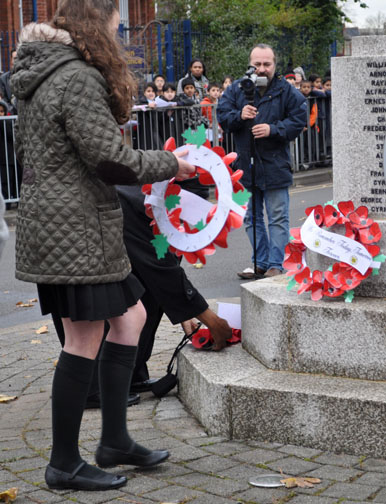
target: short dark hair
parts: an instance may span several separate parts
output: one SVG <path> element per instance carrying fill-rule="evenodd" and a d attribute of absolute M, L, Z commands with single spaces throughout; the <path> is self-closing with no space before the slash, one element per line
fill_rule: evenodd
<path fill-rule="evenodd" d="M 221 85 L 219 83 L 215 82 L 210 82 L 212 83 L 209 83 L 207 90 L 210 91 L 210 89 L 214 88 L 215 87 L 219 88 L 220 89 L 221 89 Z"/>
<path fill-rule="evenodd" d="M 323 78 L 322 83 L 324 84 L 329 81 L 331 81 L 331 76 L 327 76 Z"/>
<path fill-rule="evenodd" d="M 300 83 L 300 86 L 306 83 L 308 84 L 312 84 L 310 80 L 304 79 L 306 80 L 302 80 Z"/>
<path fill-rule="evenodd" d="M 170 82 L 166 82 L 163 86 L 162 91 L 164 92 L 170 89 L 173 89 L 171 90 L 176 91 L 176 87 L 174 83 Z"/>
<path fill-rule="evenodd" d="M 309 75 L 309 81 L 311 81 L 311 83 L 314 83 L 315 80 L 319 78 L 320 78 L 322 77 L 318 74 L 314 73 Z"/>
<path fill-rule="evenodd" d="M 181 85 L 182 90 L 184 90 L 185 87 L 189 85 L 193 85 L 195 88 L 195 84 L 194 81 L 191 77 L 187 77 L 182 80 Z"/>
<path fill-rule="evenodd" d="M 152 88 L 155 93 L 157 93 L 157 88 L 153 82 L 148 82 L 146 83 L 145 84 L 143 90 L 145 91 L 146 89 L 151 88 Z"/>
<path fill-rule="evenodd" d="M 156 79 L 160 77 L 166 82 L 166 81 L 165 77 L 161 74 L 158 74 L 154 76 L 153 81 L 154 83 Z"/>
<path fill-rule="evenodd" d="M 201 59 L 197 58 L 196 58 L 192 60 L 191 61 L 189 65 L 188 70 L 189 75 L 191 75 L 191 69 L 194 63 L 198 62 L 201 63 L 201 64 L 203 68 L 203 74 L 205 77 L 206 73 L 206 68 L 204 63 Z"/>

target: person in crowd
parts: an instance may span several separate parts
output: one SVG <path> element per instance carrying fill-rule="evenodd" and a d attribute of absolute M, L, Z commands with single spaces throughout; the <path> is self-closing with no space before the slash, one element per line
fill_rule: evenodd
<path fill-rule="evenodd" d="M 161 98 L 165 101 L 170 102 L 174 102 L 176 97 L 176 87 L 174 83 L 172 83 L 168 82 L 163 85 Z"/>
<path fill-rule="evenodd" d="M 213 114 L 212 110 L 214 105 L 216 105 L 221 94 L 221 88 L 219 84 L 215 82 L 211 82 L 208 87 L 208 96 L 201 101 L 201 105 L 206 105 L 201 110 L 202 116 L 207 118 L 209 122 L 209 127 L 212 128 L 212 120 Z"/>
<path fill-rule="evenodd" d="M 100 379 L 102 422 L 101 440 L 96 452 L 96 462 L 101 468 L 127 464 L 144 467 L 157 465 L 169 456 L 166 450 L 150 450 L 136 443 L 127 432 L 126 409 L 128 392 L 135 363 L 139 336 L 145 322 L 145 311 L 140 299 L 145 289 L 131 272 L 122 234 L 122 212 L 114 184 L 135 184 L 150 183 L 174 177 L 186 179 L 195 169 L 179 156 L 169 152 L 135 151 L 123 144 L 119 125 L 127 121 L 130 111 L 130 98 L 135 85 L 116 37 L 120 19 L 115 0 L 60 0 L 52 22 L 26 25 L 21 34 L 11 84 L 18 101 L 17 156 L 24 165 L 23 181 L 17 219 L 16 240 L 16 277 L 20 280 L 36 283 L 43 316 L 54 311 L 61 317 L 65 334 L 65 344 L 56 366 L 52 389 L 52 452 L 45 474 L 46 485 L 54 489 L 100 490 L 116 489 L 126 484 L 127 477 L 109 473 L 81 459 L 78 446 L 80 425 L 97 355 L 103 335 L 104 321 L 109 320 L 110 329 L 100 354 Z"/>
<path fill-rule="evenodd" d="M 11 90 L 10 81 L 12 68 L 13 68 L 16 56 L 16 50 L 14 47 L 11 52 L 10 65 L 10 70 L 2 74 L 0 78 L 0 95 L 2 98 L 2 100 L 6 102 L 8 107 L 8 112 L 12 115 L 17 114 L 17 101 Z"/>
<path fill-rule="evenodd" d="M 322 88 L 325 93 L 327 92 L 325 91 L 331 91 L 331 77 L 325 77 L 322 82 Z"/>
<path fill-rule="evenodd" d="M 183 78 L 179 80 L 177 88 L 177 95 L 182 94 L 184 91 L 182 84 L 183 80 L 187 78 L 192 79 L 196 90 L 197 90 L 199 95 L 198 99 L 201 101 L 207 93 L 207 88 L 209 84 L 209 80 L 206 76 L 206 69 L 204 63 L 199 59 L 193 59 L 189 65 L 187 74 Z"/>
<path fill-rule="evenodd" d="M 193 79 L 188 77 L 182 80 L 181 86 L 183 92 L 177 96 L 177 101 L 179 105 L 186 107 L 183 111 L 183 126 L 185 130 L 190 127 L 195 130 L 199 125 L 203 124 L 207 127 L 209 125 L 209 121 L 201 115 L 201 111 L 200 107 L 194 106 L 200 104 L 199 100 L 195 93 L 196 92 L 195 83 Z"/>
<path fill-rule="evenodd" d="M 300 89 L 300 83 L 303 81 L 301 80 L 306 80 L 305 73 L 302 67 L 301 66 L 297 66 L 299 67 L 294 68 L 295 78 L 295 87 L 296 89 Z"/>
<path fill-rule="evenodd" d="M 303 147 L 304 159 L 301 168 L 307 170 L 311 166 L 307 163 L 311 162 L 315 151 L 315 130 L 320 131 L 316 123 L 318 116 L 318 107 L 313 98 L 312 101 L 308 100 L 307 105 L 309 111 L 309 115 L 307 123 L 307 126 L 304 127 L 303 142 Z M 303 95 L 307 99 L 311 97 L 312 85 L 310 81 L 304 79 L 300 86 L 300 91 Z M 310 128 L 310 131 L 307 129 Z"/>
<path fill-rule="evenodd" d="M 157 89 L 154 83 L 145 83 L 143 95 L 139 98 L 138 103 L 140 105 L 146 105 L 152 110 L 140 110 L 136 111 L 138 123 L 137 132 L 138 147 L 142 149 L 151 149 L 153 150 L 162 148 L 162 141 L 160 132 L 158 126 L 158 113 L 152 111 L 157 108 L 156 101 L 155 102 Z"/>
<path fill-rule="evenodd" d="M 310 74 L 308 79 L 311 83 L 313 92 L 314 91 L 318 91 L 322 92 L 322 79 L 320 75 L 313 73 L 314 74 Z"/>
<path fill-rule="evenodd" d="M 8 115 L 8 106 L 6 102 L 0 98 L 0 116 L 3 116 L 1 117 Z"/>
<path fill-rule="evenodd" d="M 222 82 L 221 89 L 221 94 L 225 91 L 227 87 L 229 87 L 232 83 L 233 82 L 233 78 L 231 76 L 227 75 L 228 76 L 225 76 Z"/>
<path fill-rule="evenodd" d="M 179 111 L 168 108 L 166 111 L 159 107 L 158 118 L 158 127 L 161 137 L 164 143 L 170 137 L 175 138 L 177 145 L 182 145 L 182 140 L 181 133 L 183 132 L 182 119 L 182 115 Z M 163 85 L 162 95 L 157 98 L 166 104 L 178 104 L 176 96 L 176 86 L 172 83 L 168 82 Z"/>
<path fill-rule="evenodd" d="M 292 69 L 288 68 L 287 69 L 284 74 L 284 76 L 285 80 L 295 87 L 296 81 L 296 75 Z"/>
<path fill-rule="evenodd" d="M 249 102 L 237 80 L 225 92 L 221 98 L 217 109 L 218 119 L 222 128 L 226 131 L 233 132 L 238 157 L 234 166 L 244 171 L 242 182 L 252 193 L 245 219 L 246 231 L 252 245 L 253 253 L 252 259 L 257 269 L 249 268 L 238 274 L 244 279 L 270 277 L 281 274 L 285 247 L 289 238 L 289 197 L 288 188 L 292 182 L 289 142 L 297 137 L 302 131 L 306 123 L 307 109 L 305 98 L 287 81 L 276 74 L 276 58 L 273 49 L 265 44 L 259 44 L 251 50 L 249 64 L 256 68 L 255 72 L 259 76 L 267 78 L 267 87 L 255 87 L 253 104 Z M 254 243 L 253 232 L 252 197 L 255 201 L 256 244 Z M 264 203 L 268 218 L 268 234 L 264 223 Z M 252 170 L 254 170 L 255 185 L 253 185 Z M 251 168 L 251 156 L 254 162 Z"/>
<path fill-rule="evenodd" d="M 2 253 L 9 235 L 9 233 L 7 225 L 4 218 L 5 208 L 5 204 L 4 199 L 1 193 L 0 194 L 0 258 L 1 260 Z"/>
<path fill-rule="evenodd" d="M 156 85 L 152 82 L 148 83 L 146 83 L 144 87 L 143 96 L 139 98 L 138 103 L 141 104 L 146 104 L 151 108 L 155 108 L 156 106 L 155 99 L 157 95 L 157 89 Z"/>
<path fill-rule="evenodd" d="M 155 84 L 156 88 L 156 96 L 159 96 L 163 94 L 163 87 L 166 81 L 163 75 L 159 74 L 154 77 L 153 82 Z"/>

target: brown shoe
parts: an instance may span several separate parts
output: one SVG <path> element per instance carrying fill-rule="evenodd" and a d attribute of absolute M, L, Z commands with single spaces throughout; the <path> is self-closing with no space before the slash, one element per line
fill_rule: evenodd
<path fill-rule="evenodd" d="M 255 279 L 259 279 L 263 278 L 266 271 L 258 267 L 256 267 L 256 273 L 254 273 L 253 268 L 249 267 L 242 271 L 243 272 L 239 272 L 236 274 L 240 277 L 239 278 L 248 280 Z"/>
<path fill-rule="evenodd" d="M 264 275 L 265 278 L 268 278 L 283 274 L 283 272 L 277 268 L 270 268 Z"/>

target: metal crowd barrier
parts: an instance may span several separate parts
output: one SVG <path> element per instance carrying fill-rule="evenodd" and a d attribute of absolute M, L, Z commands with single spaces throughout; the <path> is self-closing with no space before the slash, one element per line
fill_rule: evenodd
<path fill-rule="evenodd" d="M 0 116 L 0 185 L 2 193 L 6 203 L 11 203 L 18 202 L 20 191 L 21 177 L 22 179 L 21 167 L 17 161 L 14 147 L 15 139 L 14 127 L 17 116 Z"/>
<path fill-rule="evenodd" d="M 134 107 L 130 119 L 121 129 L 124 143 L 136 149 L 153 150 L 162 149 L 165 141 L 172 136 L 175 140 L 177 147 L 184 145 L 185 141 L 181 134 L 190 126 L 194 131 L 201 124 L 205 124 L 207 137 L 213 146 L 222 146 L 227 154 L 235 150 L 233 135 L 222 131 L 217 119 L 216 105 L 204 105 L 165 107 L 150 108 L 146 106 Z M 308 98 L 307 103 L 308 111 L 307 127 L 291 145 L 291 156 L 292 168 L 294 172 L 311 168 L 315 166 L 322 166 L 331 164 L 331 146 L 330 97 Z M 6 203 L 18 202 L 21 179 L 21 167 L 17 162 L 14 147 L 14 124 L 17 116 L 0 117 L 0 173 L 1 189 Z M 314 124 L 310 124 L 310 116 L 313 106 L 317 106 L 317 116 Z"/>

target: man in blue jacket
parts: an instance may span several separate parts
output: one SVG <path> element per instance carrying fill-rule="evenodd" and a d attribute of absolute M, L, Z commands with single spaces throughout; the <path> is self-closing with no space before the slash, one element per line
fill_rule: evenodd
<path fill-rule="evenodd" d="M 273 49 L 265 44 L 259 44 L 250 52 L 250 64 L 256 68 L 255 72 L 258 76 L 267 78 L 268 86 L 255 88 L 253 105 L 249 103 L 237 80 L 227 88 L 221 99 L 217 110 L 219 122 L 225 131 L 233 133 L 238 157 L 234 164 L 245 172 L 241 182 L 254 194 L 256 209 L 256 272 L 249 268 L 238 274 L 243 279 L 270 277 L 281 274 L 285 247 L 289 239 L 289 197 L 288 188 L 292 183 L 292 178 L 289 143 L 301 133 L 307 121 L 307 108 L 305 98 L 290 84 L 275 74 L 276 60 Z M 246 231 L 253 248 L 252 201 L 251 197 L 245 219 Z M 268 236 L 264 220 L 264 203 L 268 218 Z M 251 130 L 253 137 L 253 168 L 251 164 Z M 255 187 L 252 187 L 252 169 L 255 169 Z"/>

